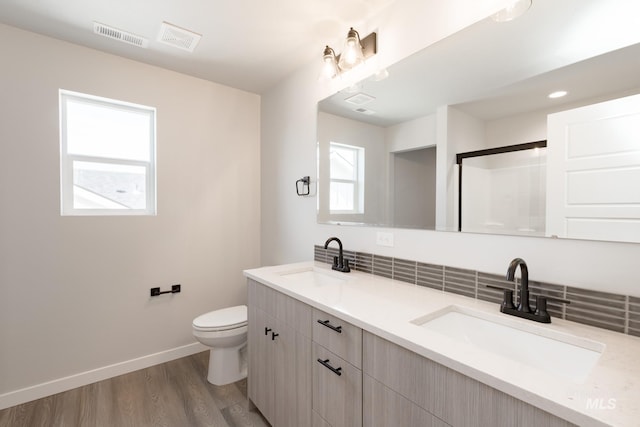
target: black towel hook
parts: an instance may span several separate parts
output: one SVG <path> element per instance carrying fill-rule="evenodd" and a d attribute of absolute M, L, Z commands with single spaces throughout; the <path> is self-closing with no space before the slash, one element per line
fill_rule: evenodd
<path fill-rule="evenodd" d="M 296 181 L 296 191 L 298 196 L 305 196 L 310 194 L 310 178 L 309 176 L 305 176 Z M 301 182 L 302 186 L 300 187 L 299 183 L 300 184 Z"/>

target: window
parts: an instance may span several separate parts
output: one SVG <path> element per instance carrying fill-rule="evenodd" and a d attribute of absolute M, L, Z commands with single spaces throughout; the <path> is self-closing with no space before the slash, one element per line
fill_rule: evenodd
<path fill-rule="evenodd" d="M 330 211 L 340 213 L 363 213 L 364 199 L 364 148 L 331 142 L 330 147 Z"/>
<path fill-rule="evenodd" d="M 156 215 L 155 141 L 155 108 L 143 106 L 61 90 L 60 95 L 61 162 L 61 215 Z"/>

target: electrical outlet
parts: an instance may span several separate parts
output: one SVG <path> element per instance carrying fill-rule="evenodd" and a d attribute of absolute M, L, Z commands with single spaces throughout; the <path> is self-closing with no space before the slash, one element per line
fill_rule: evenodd
<path fill-rule="evenodd" d="M 394 234 L 391 232 L 382 232 L 378 231 L 376 235 L 376 241 L 377 245 L 391 247 L 395 246 L 394 245 Z"/>

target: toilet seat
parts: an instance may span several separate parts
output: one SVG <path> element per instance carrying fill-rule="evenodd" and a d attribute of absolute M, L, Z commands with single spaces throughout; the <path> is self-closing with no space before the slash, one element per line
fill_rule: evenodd
<path fill-rule="evenodd" d="M 193 328 L 198 331 L 209 332 L 224 331 L 246 327 L 247 323 L 247 305 L 239 305 L 241 306 L 230 307 L 209 312 L 197 317 L 193 321 Z"/>

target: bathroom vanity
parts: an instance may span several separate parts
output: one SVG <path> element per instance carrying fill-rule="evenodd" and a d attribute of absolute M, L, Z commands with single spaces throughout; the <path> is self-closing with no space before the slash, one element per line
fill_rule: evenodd
<path fill-rule="evenodd" d="M 346 274 L 333 271 L 326 264 L 309 262 L 248 270 L 249 342 L 248 394 L 250 399 L 273 426 L 476 426 L 621 426 L 636 425 L 640 415 L 640 370 L 635 359 L 640 352 L 640 339 L 555 318 L 551 325 L 543 325 L 501 314 L 495 304 L 437 291 L 356 271 Z M 533 344 L 520 353 L 515 348 L 520 337 Z"/>

